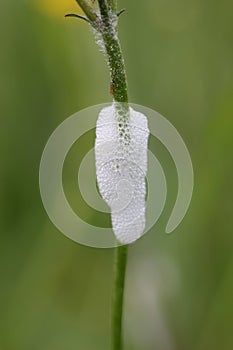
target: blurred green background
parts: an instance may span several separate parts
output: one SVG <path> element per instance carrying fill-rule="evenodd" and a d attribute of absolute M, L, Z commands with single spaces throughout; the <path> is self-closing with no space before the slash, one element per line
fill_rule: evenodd
<path fill-rule="evenodd" d="M 192 203 L 184 220 L 172 235 L 166 236 L 163 231 L 175 199 L 176 172 L 172 163 L 156 140 L 150 140 L 150 147 L 164 162 L 164 170 L 169 176 L 170 200 L 161 218 L 152 231 L 130 248 L 126 287 L 124 325 L 125 350 L 233 350 L 233 217 L 232 213 L 233 203 L 233 41 L 233 2 L 229 0 L 176 0 L 155 0 L 139 1 L 121 0 L 118 5 L 128 10 L 120 19 L 120 36 L 128 74 L 130 101 L 150 107 L 168 118 L 179 131 L 188 146 L 194 166 L 195 186 Z M 45 144 L 52 131 L 68 116 L 85 107 L 110 101 L 108 72 L 102 55 L 99 51 L 86 24 L 74 19 L 64 19 L 63 14 L 77 10 L 74 0 L 0 0 L 0 95 L 1 117 L 0 138 L 1 142 L 0 203 L 1 230 L 0 245 L 0 350 L 108 350 L 110 345 L 110 315 L 113 249 L 104 250 L 85 247 L 71 241 L 61 234 L 48 219 L 40 198 L 38 180 L 39 161 Z"/>

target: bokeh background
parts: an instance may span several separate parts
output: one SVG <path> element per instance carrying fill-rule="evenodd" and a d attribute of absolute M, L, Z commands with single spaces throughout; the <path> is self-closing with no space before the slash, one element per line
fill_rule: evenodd
<path fill-rule="evenodd" d="M 193 162 L 195 177 L 195 187 L 191 206 L 183 222 L 172 235 L 164 235 L 164 228 L 175 200 L 177 180 L 174 165 L 162 146 L 154 139 L 150 139 L 150 147 L 162 162 L 168 178 L 169 199 L 160 220 L 148 234 L 130 248 L 126 285 L 124 327 L 125 350 L 231 350 L 233 346 L 233 212 L 233 46 L 232 42 L 233 24 L 233 2 L 229 0 L 176 0 L 156 0 L 139 1 L 121 0 L 118 5 L 128 10 L 121 16 L 119 31 L 127 67 L 130 101 L 156 109 L 175 125 L 188 146 Z M 110 348 L 110 317 L 113 249 L 105 250 L 86 247 L 73 242 L 60 233 L 49 220 L 40 199 L 38 180 L 39 161 L 45 144 L 52 131 L 68 116 L 85 107 L 110 101 L 108 72 L 103 58 L 95 44 L 91 32 L 86 24 L 74 19 L 64 19 L 63 14 L 79 10 L 74 0 L 0 0 L 0 104 L 1 108 L 0 147 L 1 170 L 0 175 L 0 350 L 106 350 Z M 88 220 L 98 220 L 91 210 L 82 206 L 78 197 L 75 206 Z M 83 139 L 82 150 L 94 143 L 93 133 Z M 67 175 L 67 192 L 74 185 Z M 76 170 L 70 166 L 67 173 Z"/>

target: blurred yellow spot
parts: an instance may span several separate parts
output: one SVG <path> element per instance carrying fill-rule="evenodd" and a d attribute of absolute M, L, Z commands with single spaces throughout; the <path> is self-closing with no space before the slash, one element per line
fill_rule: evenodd
<path fill-rule="evenodd" d="M 63 18 L 65 14 L 70 13 L 82 13 L 82 12 L 75 0 L 34 0 L 36 1 L 36 5 L 44 12 L 50 15 Z"/>

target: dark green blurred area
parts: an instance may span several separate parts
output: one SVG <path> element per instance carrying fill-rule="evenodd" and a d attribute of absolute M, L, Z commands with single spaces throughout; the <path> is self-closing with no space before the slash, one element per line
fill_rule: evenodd
<path fill-rule="evenodd" d="M 233 46 L 232 42 L 233 24 L 233 2 L 228 0 L 219 1 L 211 0 L 172 1 L 152 0 L 138 2 L 126 0 L 118 3 L 128 11 L 120 18 L 120 34 L 128 75 L 130 101 L 156 109 L 176 126 L 188 146 L 194 166 L 195 186 L 191 206 L 183 222 L 171 236 L 165 236 L 164 230 L 172 205 L 166 209 L 158 223 L 151 232 L 130 248 L 126 288 L 124 330 L 125 350 L 233 350 L 233 212 Z M 39 11 L 32 1 L 0 0 L 0 74 L 1 138 L 0 207 L 1 226 L 0 247 L 0 350 L 108 350 L 110 345 L 110 314 L 113 250 L 94 249 L 78 245 L 65 237 L 50 222 L 41 202 L 38 181 L 39 162 L 45 144 L 52 131 L 68 116 L 85 107 L 110 101 L 108 73 L 103 57 L 98 51 L 87 25 L 79 21 L 53 17 Z M 166 161 L 165 169 L 175 175 L 174 169 Z M 158 145 L 152 140 L 150 146 L 155 153 Z M 175 193 L 171 178 L 171 191 Z"/>

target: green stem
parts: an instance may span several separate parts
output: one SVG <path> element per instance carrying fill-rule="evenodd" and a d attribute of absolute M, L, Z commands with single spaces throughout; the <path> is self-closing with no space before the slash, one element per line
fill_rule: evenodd
<path fill-rule="evenodd" d="M 86 1 L 88 0 L 75 0 L 80 7 L 86 15 L 89 20 L 93 23 L 95 23 L 98 18 L 97 14 L 95 12 L 88 2 Z"/>
<path fill-rule="evenodd" d="M 115 13 L 116 15 L 117 11 L 117 0 L 107 0 L 108 2 L 108 4 L 113 13 Z"/>
<path fill-rule="evenodd" d="M 128 246 L 122 246 L 115 249 L 114 273 L 114 279 L 112 301 L 112 350 L 122 350 L 122 324 L 123 302 L 124 295 L 125 275 L 126 270 L 127 258 Z"/>
<path fill-rule="evenodd" d="M 124 62 L 116 27 L 118 19 L 116 5 L 117 7 L 117 0 L 98 0 L 100 15 L 100 19 L 99 17 L 85 0 L 76 0 L 77 2 L 83 10 L 93 26 L 102 36 L 102 37 L 106 52 L 110 71 L 112 92 L 114 101 L 123 104 L 123 108 L 126 112 L 128 109 L 128 101 L 127 82 Z M 122 350 L 122 320 L 123 306 L 124 288 L 127 257 L 128 246 L 120 246 L 115 249 L 114 273 L 114 277 L 112 301 L 112 350 Z"/>
<path fill-rule="evenodd" d="M 112 14 L 109 10 L 109 3 L 113 6 L 110 10 L 115 11 L 116 14 L 116 1 L 114 0 L 106 2 L 105 0 L 98 0 L 102 22 L 102 36 L 108 59 L 108 63 L 110 68 L 111 82 L 113 86 L 113 96 L 115 101 L 127 105 L 128 101 L 127 82 L 124 62 L 120 45 L 116 30 L 112 21 L 117 21 L 117 17 L 112 19 Z M 112 350 L 122 350 L 122 319 L 123 307 L 124 289 L 128 246 L 120 246 L 115 249 L 114 273 L 114 277 L 112 301 Z"/>
<path fill-rule="evenodd" d="M 111 82 L 113 87 L 113 97 L 116 102 L 127 103 L 128 101 L 127 84 L 125 68 L 124 62 L 120 45 L 116 29 L 113 22 L 118 20 L 116 14 L 114 19 L 112 16 L 112 13 L 110 13 L 108 5 L 105 0 L 98 0 L 100 11 L 101 16 L 102 24 L 101 32 L 107 55 L 111 78 Z"/>

